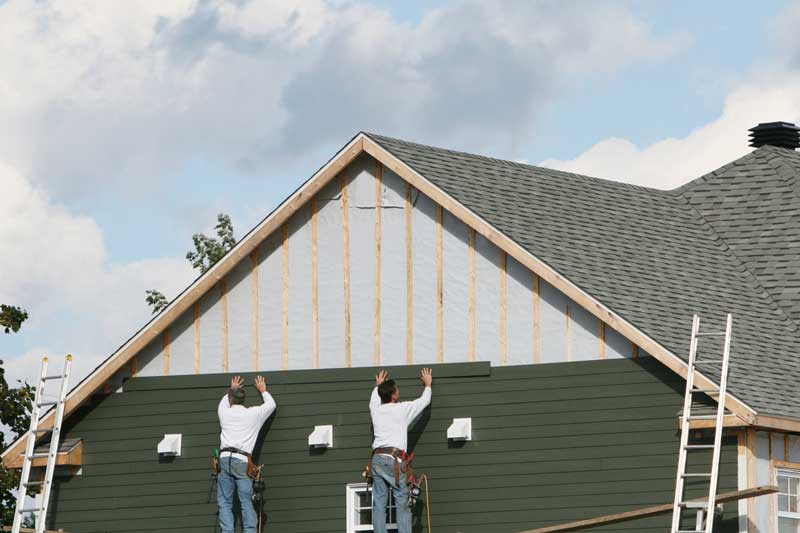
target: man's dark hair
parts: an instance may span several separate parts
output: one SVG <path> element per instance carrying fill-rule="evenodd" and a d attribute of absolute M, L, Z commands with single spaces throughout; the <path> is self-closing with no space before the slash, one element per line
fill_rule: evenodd
<path fill-rule="evenodd" d="M 243 405 L 245 398 L 245 388 L 231 388 L 228 392 L 228 396 L 230 401 L 232 405 Z"/>
<path fill-rule="evenodd" d="M 391 402 L 393 393 L 394 393 L 396 385 L 394 380 L 390 379 L 385 381 L 378 386 L 378 393 L 382 403 L 383 404 Z"/>

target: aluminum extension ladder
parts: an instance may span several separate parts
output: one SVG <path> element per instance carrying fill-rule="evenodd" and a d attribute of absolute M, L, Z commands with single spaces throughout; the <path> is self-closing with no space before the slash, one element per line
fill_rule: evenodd
<path fill-rule="evenodd" d="M 45 531 L 46 514 L 59 445 L 59 440 L 65 404 L 65 400 L 68 390 L 68 380 L 72 363 L 72 355 L 67 355 L 62 373 L 47 375 L 48 358 L 44 357 L 42 361 L 39 383 L 36 389 L 31 418 L 31 422 L 26 445 L 14 519 L 11 533 L 19 533 L 24 515 L 28 513 L 33 513 L 37 515 L 35 532 L 41 533 Z M 29 481 L 33 459 L 47 457 L 47 464 L 43 481 Z M 39 419 L 42 413 L 42 408 L 56 406 L 54 424 L 49 428 L 39 429 Z M 58 399 L 51 401 L 41 401 L 45 396 L 45 383 L 52 380 L 61 380 Z M 41 506 L 24 507 L 28 488 L 41 487 Z M 48 453 L 34 453 L 37 435 L 51 433 L 50 447 Z"/>
<path fill-rule="evenodd" d="M 671 533 L 711 533 L 713 528 L 724 414 L 732 325 L 732 315 L 728 313 L 724 332 L 700 332 L 700 319 L 697 315 L 693 317 L 688 370 L 683 410 L 682 425 L 672 522 Z M 724 345 L 722 359 L 704 360 L 697 360 L 698 338 L 705 336 L 724 336 Z M 689 444 L 690 424 L 692 420 L 714 420 L 714 444 Z M 686 472 L 688 452 L 713 449 L 713 456 L 710 472 Z M 684 501 L 684 485 L 687 478 L 707 479 L 709 484 L 707 501 Z M 718 394 L 717 415 L 691 415 L 694 394 Z M 707 389 L 695 388 L 694 383 L 695 371 L 697 367 L 712 367 L 721 365 L 719 384 Z M 680 529 L 683 513 L 692 510 L 696 511 L 694 529 Z"/>

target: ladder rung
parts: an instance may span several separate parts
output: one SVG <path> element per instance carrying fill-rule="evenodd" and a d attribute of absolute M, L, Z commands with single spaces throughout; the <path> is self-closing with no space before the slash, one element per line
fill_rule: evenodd
<path fill-rule="evenodd" d="M 711 477 L 712 473 L 685 473 L 680 475 L 683 477 Z"/>
<path fill-rule="evenodd" d="M 722 331 L 720 332 L 713 332 L 697 333 L 696 336 L 722 336 L 726 335 L 726 331 Z"/>
<path fill-rule="evenodd" d="M 37 404 L 40 407 L 44 407 L 57 405 L 60 402 L 56 401 L 48 401 L 44 402 L 41 402 Z"/>
<path fill-rule="evenodd" d="M 40 458 L 44 458 L 49 457 L 49 453 L 34 453 L 27 457 L 30 459 Z"/>
<path fill-rule="evenodd" d="M 689 415 L 687 420 L 715 420 L 717 417 L 717 415 Z"/>
<path fill-rule="evenodd" d="M 711 449 L 713 449 L 715 445 L 686 445 L 685 448 L 687 450 Z"/>
<path fill-rule="evenodd" d="M 28 508 L 23 508 L 18 510 L 19 513 L 38 512 L 41 512 L 42 509 L 39 507 L 32 507 Z"/>
<path fill-rule="evenodd" d="M 58 374 L 60 375 L 51 375 L 45 376 L 41 379 L 44 381 L 49 380 L 59 379 L 63 379 L 64 377 L 65 376 Z"/>
<path fill-rule="evenodd" d="M 694 363 L 695 367 L 697 365 L 710 365 L 723 364 L 723 360 L 705 360 L 701 361 L 695 361 Z"/>
<path fill-rule="evenodd" d="M 715 394 L 713 393 L 719 394 L 719 389 L 714 388 L 706 389 L 702 389 L 696 388 L 689 391 L 692 393 L 696 393 Z"/>
<path fill-rule="evenodd" d="M 683 530 L 679 529 L 678 531 L 677 529 L 677 533 L 705 533 L 705 530 Z"/>
<path fill-rule="evenodd" d="M 708 509 L 708 501 L 702 502 L 694 502 L 688 501 L 690 502 L 680 502 L 679 505 L 685 508 L 690 509 Z"/>
<path fill-rule="evenodd" d="M 38 429 L 39 428 L 31 430 L 34 433 L 45 433 L 52 432 L 53 430 L 53 428 L 46 428 Z"/>
<path fill-rule="evenodd" d="M 35 486 L 39 486 L 44 485 L 44 482 L 42 481 L 33 481 L 31 482 L 26 482 L 23 484 L 27 487 Z"/>

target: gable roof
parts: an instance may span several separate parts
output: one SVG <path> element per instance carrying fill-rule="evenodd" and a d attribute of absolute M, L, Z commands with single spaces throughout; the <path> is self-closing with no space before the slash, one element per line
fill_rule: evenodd
<path fill-rule="evenodd" d="M 800 431 L 800 400 L 787 393 L 800 370 L 789 356 L 800 346 L 796 327 L 681 190 L 662 191 L 427 146 L 361 132 L 247 234 L 228 253 L 69 392 L 64 413 L 68 416 L 195 302 L 360 154 L 365 151 L 536 273 L 683 377 L 687 364 L 679 357 L 686 352 L 692 312 L 721 322 L 723 312 L 731 311 L 737 317 L 727 406 L 748 423 Z M 4 463 L 24 444 L 25 434 L 2 453 Z M 784 152 L 788 167 L 797 174 L 797 157 Z M 52 412 L 41 418 L 40 427 L 52 425 Z M 699 372 L 694 376 L 699 387 L 709 379 Z M 754 154 L 783 149 L 761 147 Z"/>
<path fill-rule="evenodd" d="M 766 146 L 675 191 L 663 191 L 412 143 L 377 135 L 368 134 L 377 143 L 592 296 L 674 354 L 687 359 L 692 314 L 700 314 L 703 328 L 721 329 L 726 312 L 734 313 L 734 331 L 728 390 L 759 413 L 800 419 L 800 397 L 794 393 L 800 373 L 800 334 L 790 314 L 800 312 L 800 270 L 795 267 L 800 251 L 790 244 L 800 242 L 800 198 L 796 195 L 800 156 L 790 150 Z M 757 198 L 759 210 L 752 213 L 746 199 Z M 766 241 L 759 237 L 772 231 L 781 237 Z M 758 218 L 760 226 L 753 228 L 751 218 Z"/>

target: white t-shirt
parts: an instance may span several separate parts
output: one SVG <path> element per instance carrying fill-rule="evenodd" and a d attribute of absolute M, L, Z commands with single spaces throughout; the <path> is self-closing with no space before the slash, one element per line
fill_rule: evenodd
<path fill-rule="evenodd" d="M 258 406 L 250 407 L 239 405 L 230 405 L 227 392 L 222 398 L 218 406 L 218 413 L 221 429 L 220 440 L 221 448 L 231 447 L 252 453 L 260 430 L 263 424 L 276 409 L 276 403 L 270 394 L 265 391 L 262 395 L 264 403 Z M 246 460 L 246 458 L 237 453 L 231 455 Z"/>
<path fill-rule="evenodd" d="M 405 451 L 407 447 L 407 429 L 414 420 L 429 404 L 431 400 L 431 388 L 426 386 L 420 398 L 412 401 L 382 404 L 378 392 L 379 388 L 375 387 L 372 392 L 370 403 L 370 409 L 374 433 L 374 438 L 372 449 L 387 447 L 393 447 Z"/>

